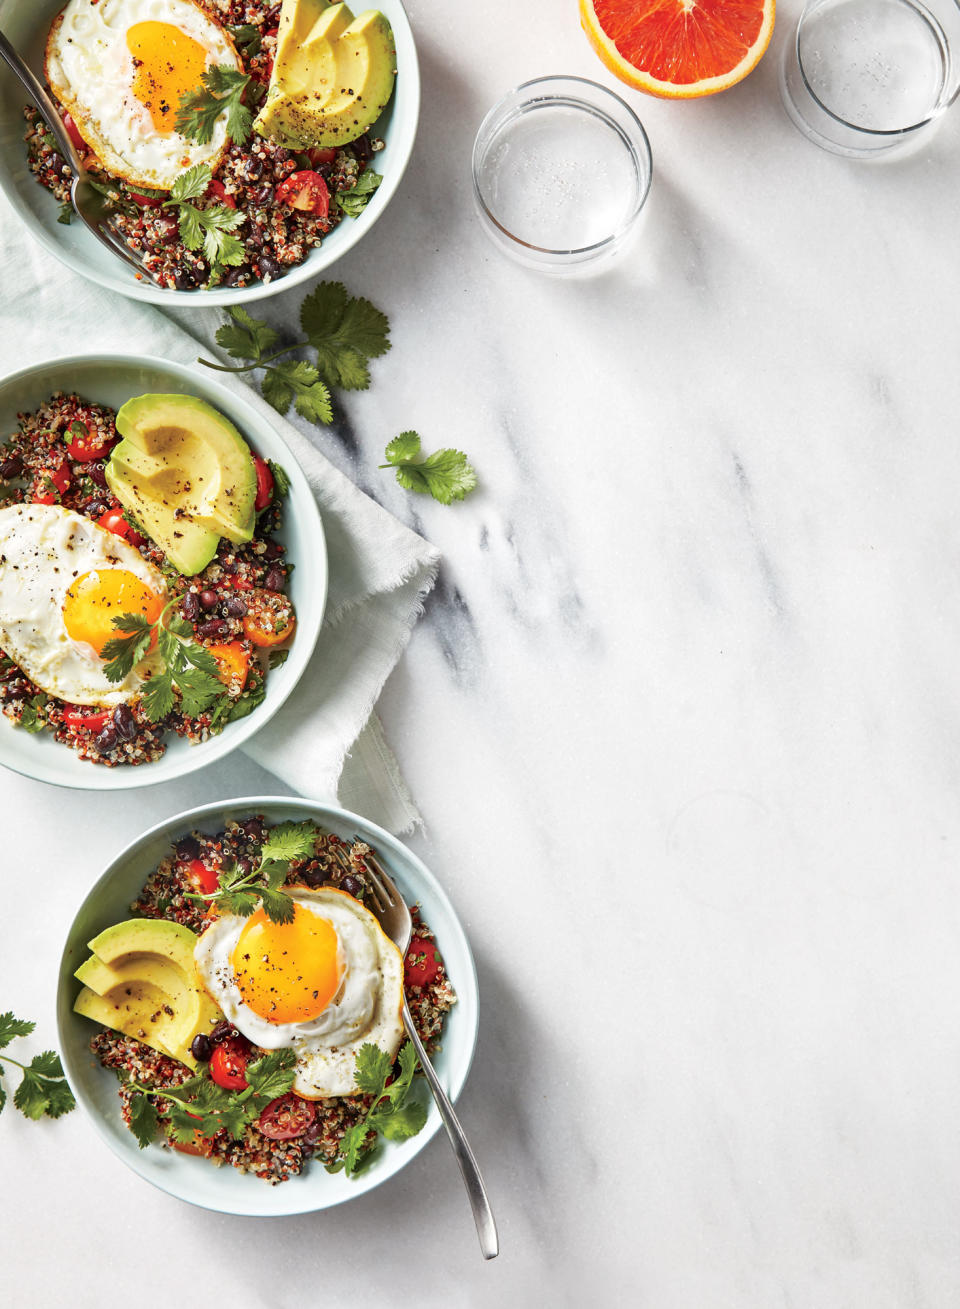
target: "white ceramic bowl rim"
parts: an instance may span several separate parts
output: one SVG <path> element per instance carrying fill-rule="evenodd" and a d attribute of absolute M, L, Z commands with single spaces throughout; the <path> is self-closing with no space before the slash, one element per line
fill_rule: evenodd
<path fill-rule="evenodd" d="M 247 716 L 227 725 L 220 734 L 194 746 L 171 736 L 166 754 L 151 764 L 109 768 L 87 762 L 46 733 L 29 739 L 5 717 L 0 716 L 0 764 L 40 781 L 87 790 L 108 791 L 138 788 L 181 777 L 225 756 L 251 738 L 274 714 L 294 690 L 311 657 L 320 632 L 327 594 L 328 572 L 325 536 L 315 497 L 297 461 L 277 431 L 243 398 L 198 368 L 145 355 L 93 354 L 68 356 L 31 365 L 0 379 L 0 411 L 6 394 L 35 378 L 43 381 L 43 398 L 59 389 L 71 390 L 70 374 L 79 371 L 139 370 L 154 373 L 169 389 L 199 394 L 230 416 L 258 453 L 281 461 L 291 480 L 288 519 L 295 514 L 298 532 L 310 543 L 311 560 L 307 562 L 299 551 L 293 561 L 302 567 L 294 572 L 291 590 L 298 612 L 298 627 L 286 663 L 268 677 L 266 700 Z M 18 733 L 17 752 L 3 748 L 9 733 Z M 305 580 L 313 572 L 313 583 L 307 596 Z M 297 588 L 308 601 L 309 605 L 299 603 Z M 0 442 L 8 434 L 0 430 Z"/>
<path fill-rule="evenodd" d="M 156 1144 L 141 1151 L 120 1116 L 116 1077 L 95 1062 L 88 1046 L 95 1027 L 72 1011 L 79 985 L 72 974 L 87 953 L 86 943 L 95 932 L 120 919 L 108 908 L 96 908 L 121 889 L 128 904 L 160 856 L 179 837 L 197 828 L 218 831 L 226 821 L 263 813 L 268 822 L 308 818 L 348 839 L 357 833 L 372 845 L 409 903 L 420 902 L 445 960 L 458 1001 L 446 1019 L 443 1044 L 433 1063 L 451 1100 L 457 1099 L 468 1077 L 476 1047 L 479 1017 L 476 968 L 467 938 L 446 893 L 419 858 L 391 834 L 370 821 L 338 807 L 295 797 L 248 797 L 205 804 L 163 820 L 135 839 L 116 855 L 83 900 L 73 920 L 61 960 L 57 992 L 58 1041 L 67 1080 L 98 1134 L 118 1157 L 137 1174 L 170 1195 L 219 1212 L 261 1217 L 299 1214 L 330 1207 L 363 1195 L 397 1172 L 427 1145 L 442 1123 L 431 1100 L 426 1127 L 416 1136 L 403 1143 L 385 1143 L 369 1168 L 355 1179 L 329 1174 L 314 1160 L 303 1174 L 275 1187 L 226 1165 L 219 1169 L 204 1159 L 181 1154 Z"/>

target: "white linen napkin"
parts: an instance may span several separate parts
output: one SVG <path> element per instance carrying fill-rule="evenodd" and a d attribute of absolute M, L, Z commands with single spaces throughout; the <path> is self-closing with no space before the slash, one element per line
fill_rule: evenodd
<path fill-rule="evenodd" d="M 249 755 L 302 795 L 338 802 L 395 832 L 407 831 L 420 819 L 373 709 L 385 681 L 403 651 L 438 569 L 439 553 L 353 485 L 308 440 L 309 425 L 297 418 L 287 422 L 237 378 L 221 373 L 217 377 L 265 415 L 291 449 L 316 495 L 327 539 L 330 574 L 326 614 L 315 654 L 296 690 L 276 716 L 244 747 Z M 4 197 L 0 196 L 0 376 L 45 360 L 72 354 L 137 352 L 192 365 L 200 353 L 216 352 L 212 337 L 223 316 L 221 311 L 193 309 L 176 315 L 183 327 L 160 309 L 103 290 L 62 266 L 30 237 Z M 284 317 L 295 322 L 301 292 L 283 296 Z M 255 315 L 266 317 L 275 300 L 254 306 Z"/>

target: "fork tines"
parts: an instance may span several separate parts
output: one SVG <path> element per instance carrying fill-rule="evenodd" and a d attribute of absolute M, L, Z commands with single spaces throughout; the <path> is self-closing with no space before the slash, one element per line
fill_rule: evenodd
<path fill-rule="evenodd" d="M 379 910 L 384 911 L 395 904 L 395 890 L 391 880 L 361 837 L 357 834 L 354 841 L 366 847 L 360 856 L 369 879 L 374 900 Z"/>

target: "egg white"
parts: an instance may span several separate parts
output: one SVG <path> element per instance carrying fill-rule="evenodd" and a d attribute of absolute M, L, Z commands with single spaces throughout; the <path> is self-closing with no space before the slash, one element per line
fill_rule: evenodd
<path fill-rule="evenodd" d="M 180 174 L 194 165 L 204 163 L 214 170 L 227 144 L 225 112 L 217 121 L 211 141 L 203 146 L 175 132 L 159 133 L 148 110 L 133 93 L 134 62 L 126 42 L 127 30 L 136 23 L 152 20 L 171 24 L 203 45 L 207 52 L 207 67 L 224 64 L 239 70 L 242 64 L 229 35 L 192 0 L 71 0 L 51 26 L 46 49 L 46 77 L 53 92 L 105 169 L 112 175 L 151 189 L 169 190 Z"/>
<path fill-rule="evenodd" d="M 341 985 L 334 999 L 317 1018 L 300 1023 L 272 1023 L 247 1007 L 239 990 L 231 957 L 247 918 L 223 913 L 204 931 L 195 949 L 196 969 L 208 993 L 232 1024 L 253 1043 L 264 1049 L 293 1048 L 297 1057 L 294 1091 L 305 1098 L 315 1099 L 356 1093 L 355 1060 L 359 1048 L 369 1041 L 395 1057 L 403 1035 L 403 959 L 396 945 L 383 932 L 374 916 L 357 899 L 334 888 L 312 889 L 298 886 L 286 888 L 297 905 L 328 920 L 337 934 L 343 970 Z"/>
<path fill-rule="evenodd" d="M 148 656 L 120 683 L 111 683 L 104 674 L 104 662 L 91 647 L 73 641 L 65 628 L 62 611 L 67 590 L 80 576 L 92 570 L 115 568 L 131 572 L 159 595 L 166 596 L 167 587 L 161 573 L 124 540 L 83 516 L 57 505 L 22 504 L 0 508 L 0 646 L 42 691 L 72 704 L 112 706 L 133 699 L 139 692 L 145 676 L 155 665 L 155 656 Z"/>

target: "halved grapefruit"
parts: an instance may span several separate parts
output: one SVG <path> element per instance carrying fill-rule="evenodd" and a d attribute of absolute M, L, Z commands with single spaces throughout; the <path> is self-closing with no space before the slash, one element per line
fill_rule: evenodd
<path fill-rule="evenodd" d="M 642 91 L 665 98 L 692 98 L 715 93 L 736 84 L 754 68 L 766 49 L 774 26 L 775 0 L 579 0 L 581 23 L 600 58 L 619 79 Z"/>

